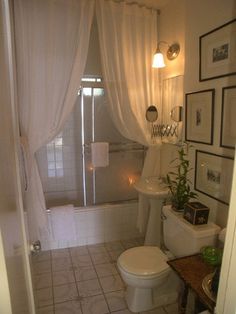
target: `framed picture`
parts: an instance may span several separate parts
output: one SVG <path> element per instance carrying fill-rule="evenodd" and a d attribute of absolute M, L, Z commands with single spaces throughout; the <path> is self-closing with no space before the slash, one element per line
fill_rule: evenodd
<path fill-rule="evenodd" d="M 200 61 L 199 66 L 199 80 L 204 81 L 212 79 L 236 74 L 236 18 L 227 23 L 199 37 L 199 57 Z"/>
<path fill-rule="evenodd" d="M 228 87 L 224 87 L 222 90 L 222 106 L 221 123 L 221 127 L 220 146 L 222 147 L 234 149 L 235 148 L 236 140 L 236 123 L 235 119 L 236 115 L 236 86 L 230 86 Z"/>
<path fill-rule="evenodd" d="M 232 181 L 233 163 L 233 158 L 214 154 L 205 152 L 204 151 L 196 150 L 195 169 L 195 176 L 194 189 L 220 202 L 225 204 L 229 204 L 231 188 Z"/>
<path fill-rule="evenodd" d="M 191 93 L 187 93 L 185 96 L 185 140 L 188 141 L 212 145 L 213 143 L 213 135 L 214 113 L 214 103 L 215 89 L 207 89 L 209 90 L 204 90 Z"/>

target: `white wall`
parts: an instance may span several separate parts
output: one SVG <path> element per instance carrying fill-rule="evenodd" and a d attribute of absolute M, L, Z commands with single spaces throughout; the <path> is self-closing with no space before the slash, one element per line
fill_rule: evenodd
<path fill-rule="evenodd" d="M 216 89 L 215 99 L 214 134 L 214 141 L 213 146 L 193 143 L 194 147 L 191 154 L 191 166 L 195 167 L 195 149 L 200 149 L 205 151 L 228 156 L 233 156 L 233 151 L 228 149 L 223 149 L 219 147 L 220 131 L 221 97 L 221 92 L 222 86 L 236 85 L 236 76 L 229 77 L 211 80 L 204 82 L 199 82 L 199 49 L 198 45 L 200 36 L 236 17 L 234 0 L 224 0 L 226 1 L 216 0 L 197 1 L 191 0 L 182 0 L 178 1 L 171 1 L 161 12 L 161 40 L 164 40 L 171 44 L 174 40 L 181 44 L 181 52 L 176 60 L 167 62 L 167 67 L 161 71 L 162 79 L 180 74 L 184 74 L 185 85 L 184 90 L 185 93 L 212 88 Z M 220 225 L 225 226 L 227 221 L 228 207 L 198 192 L 199 200 L 210 207 L 210 218 Z M 175 148 L 165 147 L 162 151 L 162 166 L 163 172 L 168 171 L 168 164 L 169 160 L 173 159 Z M 191 176 L 192 183 L 194 181 L 194 170 Z"/>
<path fill-rule="evenodd" d="M 199 52 L 198 41 L 200 36 L 217 27 L 231 20 L 235 17 L 235 13 L 234 0 L 227 0 L 223 1 L 219 0 L 195 1 L 186 1 L 186 35 L 185 58 L 185 92 L 190 92 L 212 88 L 215 88 L 215 103 L 214 126 L 214 142 L 212 146 L 208 145 L 194 143 L 194 147 L 201 150 L 227 156 L 233 156 L 233 150 L 227 149 L 223 149 L 219 147 L 220 139 L 221 98 L 221 93 L 222 87 L 236 84 L 236 76 L 222 78 L 210 80 L 203 82 L 199 82 Z M 226 225 L 228 213 L 228 206 L 214 200 L 198 192 L 200 199 L 211 208 L 211 218 L 216 221 L 219 225 L 224 226 Z M 194 153 L 191 154 L 192 167 L 194 165 Z"/>
<path fill-rule="evenodd" d="M 176 42 L 180 44 L 180 52 L 177 59 L 170 61 L 165 57 L 166 67 L 159 70 L 160 74 L 161 82 L 169 78 L 180 75 L 184 75 L 185 57 L 185 0 L 175 0 L 173 1 L 169 1 L 169 4 L 162 9 L 159 18 L 159 36 L 161 41 L 166 41 L 170 45 Z M 176 157 L 177 148 L 173 145 L 163 144 L 161 151 L 161 175 L 165 175 L 169 170 L 169 165 L 172 160 Z M 162 50 L 164 56 L 168 46 L 162 45 Z M 166 108 L 162 108 L 163 112 Z"/>

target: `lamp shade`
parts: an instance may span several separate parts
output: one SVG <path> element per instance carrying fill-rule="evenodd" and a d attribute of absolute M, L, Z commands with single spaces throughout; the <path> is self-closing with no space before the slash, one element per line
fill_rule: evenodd
<path fill-rule="evenodd" d="M 157 51 L 154 56 L 153 59 L 152 67 L 155 68 L 162 68 L 166 66 L 164 62 L 164 58 L 162 53 L 159 51 Z"/>

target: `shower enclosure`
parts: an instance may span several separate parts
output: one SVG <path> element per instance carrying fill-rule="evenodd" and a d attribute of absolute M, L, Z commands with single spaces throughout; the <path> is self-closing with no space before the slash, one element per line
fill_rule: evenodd
<path fill-rule="evenodd" d="M 130 141 L 123 137 L 116 129 L 110 117 L 108 110 L 106 93 L 100 77 L 88 77 L 83 79 L 82 83 L 74 109 L 63 129 L 54 140 L 38 151 L 37 158 L 45 196 L 47 207 L 49 207 L 70 203 L 77 207 L 124 201 L 137 199 L 137 194 L 133 187 L 134 181 L 140 176 L 143 165 L 145 150 L 142 145 Z M 91 142 L 109 142 L 109 166 L 94 169 L 91 163 Z"/>

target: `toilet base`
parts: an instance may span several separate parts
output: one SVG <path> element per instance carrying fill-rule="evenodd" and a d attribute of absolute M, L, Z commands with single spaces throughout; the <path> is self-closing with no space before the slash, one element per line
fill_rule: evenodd
<path fill-rule="evenodd" d="M 131 286 L 127 287 L 125 296 L 128 307 L 132 312 L 137 312 L 150 310 L 154 308 L 166 305 L 173 303 L 177 301 L 180 289 L 180 280 L 172 270 L 165 284 L 156 288 L 152 289 L 135 288 Z"/>

